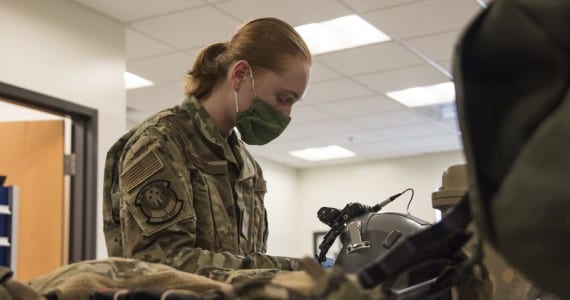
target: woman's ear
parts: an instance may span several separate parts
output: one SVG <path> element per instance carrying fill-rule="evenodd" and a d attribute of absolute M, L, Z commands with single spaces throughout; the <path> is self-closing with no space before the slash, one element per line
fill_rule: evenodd
<path fill-rule="evenodd" d="M 231 66 L 230 71 L 230 78 L 232 81 L 232 85 L 234 89 L 239 90 L 239 88 L 236 89 L 236 85 L 241 85 L 241 84 L 245 79 L 249 78 L 251 69 L 249 63 L 245 60 L 238 60 Z"/>

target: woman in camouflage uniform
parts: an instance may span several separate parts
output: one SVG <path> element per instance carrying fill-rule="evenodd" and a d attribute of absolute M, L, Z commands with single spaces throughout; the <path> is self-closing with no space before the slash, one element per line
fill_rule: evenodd
<path fill-rule="evenodd" d="M 109 256 L 125 257 L 163 263 L 188 272 L 197 272 L 203 267 L 240 268 L 276 268 L 284 270 L 298 269 L 296 259 L 266 255 L 267 217 L 263 199 L 266 192 L 266 183 L 259 165 L 245 148 L 243 142 L 258 145 L 265 144 L 278 136 L 289 123 L 292 106 L 303 96 L 308 84 L 311 55 L 300 35 L 288 24 L 275 18 L 264 18 L 251 21 L 240 28 L 228 42 L 212 44 L 202 50 L 188 74 L 185 91 L 187 97 L 181 105 L 157 113 L 119 139 L 108 152 L 105 171 L 104 210 L 104 229 Z M 238 127 L 239 136 L 233 128 Z"/>

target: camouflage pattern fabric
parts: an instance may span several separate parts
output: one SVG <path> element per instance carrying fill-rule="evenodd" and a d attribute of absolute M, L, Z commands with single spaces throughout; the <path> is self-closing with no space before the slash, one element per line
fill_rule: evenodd
<path fill-rule="evenodd" d="M 250 275 L 256 279 L 242 277 L 250 270 L 226 270 L 231 274 L 224 276 L 225 280 L 232 280 L 233 284 L 217 281 L 201 276 L 177 270 L 165 265 L 121 258 L 110 258 L 105 260 L 85 261 L 63 267 L 51 273 L 32 280 L 29 285 L 42 295 L 50 299 L 88 299 L 96 293 L 128 294 L 130 292 L 139 293 L 143 288 L 153 294 L 166 295 L 184 295 L 191 299 L 355 299 L 382 299 L 380 288 L 366 290 L 361 288 L 353 275 L 348 275 L 336 267 L 326 271 L 321 269 L 312 257 L 304 260 L 307 271 L 285 272 L 274 270 L 266 274 L 274 274 L 262 279 L 257 275 L 264 270 L 251 271 Z M 241 275 L 241 280 L 234 280 Z"/>
<path fill-rule="evenodd" d="M 537 299 L 546 300 L 558 300 L 559 298 L 539 288 L 531 282 L 519 271 L 514 268 L 499 255 L 496 250 L 486 243 L 484 242 L 485 264 L 488 268 L 494 284 L 494 291 L 492 299 L 511 300 L 533 300 Z"/>
<path fill-rule="evenodd" d="M 105 168 L 103 213 L 104 229 L 109 256 L 135 258 L 151 262 L 161 262 L 188 272 L 197 272 L 203 267 L 238 268 L 276 268 L 286 270 L 297 270 L 296 259 L 265 255 L 268 230 L 264 202 L 266 184 L 260 168 L 233 131 L 228 138 L 223 138 L 206 111 L 195 97 L 189 97 L 181 105 L 158 113 L 127 133 L 114 144 L 108 153 Z"/>
<path fill-rule="evenodd" d="M 85 261 L 62 267 L 51 273 L 36 278 L 30 281 L 29 285 L 39 293 L 49 298 L 63 299 L 88 299 L 91 294 L 101 288 L 133 289 L 154 287 L 164 289 L 183 289 L 198 295 L 209 290 L 230 288 L 229 284 L 215 281 L 198 275 L 180 271 L 165 265 L 145 262 L 133 259 L 115 258 L 103 260 Z"/>
<path fill-rule="evenodd" d="M 33 300 L 46 299 L 31 288 L 31 287 L 13 279 L 12 280 L 13 272 L 9 269 L 0 265 L 0 299 L 4 300 L 8 300 L 17 299 Z"/>
<path fill-rule="evenodd" d="M 25 294 L 13 289 L 11 296 L 15 299 L 37 299 L 42 296 L 51 299 L 89 299 L 95 295 L 100 299 L 261 299 L 292 300 L 329 299 L 333 300 L 342 299 L 368 300 L 385 299 L 382 285 L 369 289 L 362 288 L 354 274 L 345 273 L 342 269 L 336 266 L 326 270 L 322 269 L 313 258 L 305 258 L 300 261 L 303 271 L 279 271 L 275 269 L 257 270 L 229 270 L 211 268 L 207 277 L 178 270 L 165 265 L 124 258 L 110 258 L 103 260 L 85 261 L 65 266 L 29 282 L 29 287 L 20 283 L 19 286 L 26 288 L 32 287 L 36 292 Z M 469 280 L 463 280 L 456 290 L 457 300 L 489 300 L 489 296 L 480 285 L 481 281 L 474 276 Z M 4 286 L 0 286 L 0 293 L 2 293 Z"/>

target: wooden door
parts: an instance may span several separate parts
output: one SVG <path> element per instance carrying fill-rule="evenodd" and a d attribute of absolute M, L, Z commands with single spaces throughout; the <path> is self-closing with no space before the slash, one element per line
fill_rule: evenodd
<path fill-rule="evenodd" d="M 20 195 L 19 200 L 16 278 L 23 281 L 48 273 L 63 265 L 64 217 L 64 178 L 63 167 L 64 145 L 64 121 L 6 122 L 0 122 L 0 174 L 7 176 L 6 185 L 14 185 L 19 187 Z"/>

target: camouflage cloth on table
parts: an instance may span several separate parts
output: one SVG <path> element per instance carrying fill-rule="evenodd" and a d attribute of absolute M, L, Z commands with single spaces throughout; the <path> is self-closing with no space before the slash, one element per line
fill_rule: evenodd
<path fill-rule="evenodd" d="M 28 286 L 13 279 L 12 280 L 13 272 L 9 269 L 0 265 L 0 299 L 5 300 L 19 299 L 28 300 L 45 299 L 41 296 L 38 293 Z"/>
<path fill-rule="evenodd" d="M 301 261 L 304 271 L 279 271 L 275 269 L 237 270 L 211 268 L 205 275 L 211 278 L 177 270 L 169 266 L 121 258 L 110 258 L 105 260 L 86 261 L 66 266 L 31 281 L 28 285 L 48 299 L 87 299 L 95 295 L 102 299 L 108 299 L 109 294 L 123 300 L 119 295 L 133 299 L 153 299 L 151 295 L 157 295 L 158 299 L 195 299 L 284 299 L 308 299 L 384 299 L 380 285 L 372 289 L 362 289 L 355 275 L 346 273 L 336 266 L 325 271 L 311 258 L 306 258 Z M 488 300 L 488 285 L 478 276 L 468 276 L 460 284 L 457 300 Z M 27 286 L 12 280 L 12 284 L 8 285 L 3 281 L 0 290 L 0 294 L 7 290 L 4 294 L 25 296 L 17 299 L 38 299 L 38 295 L 29 290 Z M 12 299 L 7 296 L 0 299 Z M 172 296 L 165 298 L 165 293 Z"/>
<path fill-rule="evenodd" d="M 236 270 L 210 269 L 210 273 L 205 275 L 227 282 L 221 282 L 198 275 L 180 271 L 165 265 L 120 258 L 110 258 L 105 260 L 87 261 L 63 267 L 49 274 L 36 278 L 29 283 L 32 288 L 49 299 L 88 299 L 98 291 L 100 296 L 108 292 L 125 294 L 139 292 L 143 290 L 161 295 L 167 291 L 172 295 L 184 295 L 198 299 L 381 299 L 379 288 L 366 290 L 361 288 L 353 275 L 348 275 L 337 268 L 324 271 L 311 259 L 306 259 L 307 271 L 283 272 L 275 269 L 259 270 Z"/>
<path fill-rule="evenodd" d="M 62 267 L 51 273 L 36 278 L 30 281 L 30 286 L 43 295 L 58 299 L 86 299 L 99 288 L 113 288 L 130 289 L 154 287 L 165 289 L 182 289 L 190 291 L 198 295 L 208 290 L 230 288 L 229 284 L 215 281 L 198 275 L 180 271 L 165 265 L 143 262 L 138 260 L 118 258 L 111 258 L 104 260 L 85 261 Z"/>

